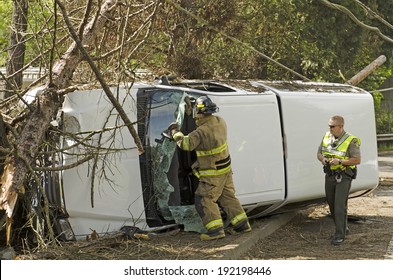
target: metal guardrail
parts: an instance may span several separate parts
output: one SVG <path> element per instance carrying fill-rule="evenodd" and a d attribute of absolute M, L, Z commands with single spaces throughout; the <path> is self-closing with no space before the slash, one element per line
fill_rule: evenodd
<path fill-rule="evenodd" d="M 377 141 L 378 145 L 383 144 L 387 144 L 392 143 L 393 145 L 393 134 L 378 134 L 377 137 Z"/>
<path fill-rule="evenodd" d="M 42 68 L 36 67 L 29 67 L 23 71 L 23 78 L 24 82 L 30 82 L 34 81 L 44 75 L 46 70 Z M 6 68 L 4 67 L 0 67 L 0 71 L 5 75 L 6 72 Z"/>
<path fill-rule="evenodd" d="M 377 135 L 377 139 L 378 143 L 380 141 L 384 142 L 382 141 L 393 141 L 393 134 L 379 134 Z"/>

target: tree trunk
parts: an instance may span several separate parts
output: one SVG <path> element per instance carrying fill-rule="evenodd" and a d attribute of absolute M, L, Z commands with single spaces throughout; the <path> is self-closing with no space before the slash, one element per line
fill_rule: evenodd
<path fill-rule="evenodd" d="M 10 39 L 10 45 L 8 53 L 9 59 L 7 65 L 7 76 L 10 77 L 9 81 L 6 85 L 5 97 L 9 97 L 15 89 L 21 89 L 23 84 L 23 72 L 19 71 L 24 67 L 25 48 L 25 35 L 27 28 L 28 2 L 28 0 L 14 0 L 14 8 L 12 21 L 12 25 Z"/>
<path fill-rule="evenodd" d="M 76 43 L 73 43 L 59 61 L 54 65 L 52 70 L 53 76 L 52 83 L 46 86 L 38 96 L 31 112 L 14 146 L 15 152 L 7 157 L 5 170 L 1 178 L 2 187 L 0 193 L 0 209 L 6 210 L 6 214 L 8 218 L 12 217 L 13 211 L 19 192 L 23 191 L 23 186 L 26 175 L 30 170 L 30 166 L 34 161 L 38 150 L 44 139 L 47 129 L 61 107 L 63 98 L 59 96 L 56 90 L 64 88 L 68 86 L 75 70 L 82 59 L 81 54 Z M 119 2 L 115 0 L 106 0 L 101 7 L 99 15 L 91 20 L 84 29 L 83 35 L 81 39 L 84 45 L 92 44 L 96 32 L 100 31 L 102 26 L 110 17 L 110 10 Z M 55 0 L 59 5 L 63 5 L 60 0 Z"/>

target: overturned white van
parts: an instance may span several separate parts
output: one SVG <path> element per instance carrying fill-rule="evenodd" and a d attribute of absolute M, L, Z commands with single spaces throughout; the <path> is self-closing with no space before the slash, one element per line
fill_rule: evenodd
<path fill-rule="evenodd" d="M 372 96 L 363 90 L 349 85 L 325 83 L 305 82 L 229 81 L 185 81 L 180 83 L 166 84 L 135 84 L 111 89 L 133 122 L 146 151 L 139 155 L 131 135 L 102 90 L 79 91 L 67 95 L 62 111 L 63 129 L 67 132 L 72 132 L 74 136 L 64 138 L 62 164 L 68 166 L 76 162 L 85 154 L 96 153 L 93 159 L 77 167 L 65 170 L 61 175 L 61 203 L 67 215 L 59 218 L 59 231 L 65 233 L 66 239 L 83 237 L 95 230 L 98 234 L 120 230 L 124 226 L 131 226 L 145 230 L 164 227 L 172 224 L 183 225 L 185 230 L 201 232 L 203 228 L 194 208 L 193 196 L 199 180 L 192 175 L 191 166 L 196 158 L 194 153 L 182 151 L 171 141 L 161 135 L 173 120 L 179 123 L 184 135 L 195 129 L 194 119 L 185 113 L 185 98 L 207 95 L 219 106 L 219 115 L 225 118 L 228 126 L 228 142 L 231 155 L 237 196 L 250 217 L 259 217 L 288 210 L 311 203 L 324 200 L 324 175 L 321 165 L 316 158 L 317 148 L 328 127 L 328 120 L 333 115 L 342 115 L 346 120 L 345 129 L 361 139 L 362 162 L 358 167 L 358 177 L 353 182 L 351 193 L 364 193 L 376 187 L 379 181 L 375 122 L 373 100 Z M 96 147 L 105 148 L 99 151 Z"/>

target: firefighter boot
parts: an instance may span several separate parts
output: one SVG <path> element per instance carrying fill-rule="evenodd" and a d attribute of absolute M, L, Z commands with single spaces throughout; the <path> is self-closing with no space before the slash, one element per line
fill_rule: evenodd
<path fill-rule="evenodd" d="M 225 233 L 223 227 L 216 227 L 218 228 L 211 229 L 206 233 L 204 233 L 200 235 L 200 239 L 203 241 L 212 240 L 223 238 L 225 237 Z"/>
<path fill-rule="evenodd" d="M 231 235 L 238 235 L 242 233 L 252 232 L 251 231 L 251 227 L 248 220 L 244 220 L 229 228 L 228 231 Z"/>

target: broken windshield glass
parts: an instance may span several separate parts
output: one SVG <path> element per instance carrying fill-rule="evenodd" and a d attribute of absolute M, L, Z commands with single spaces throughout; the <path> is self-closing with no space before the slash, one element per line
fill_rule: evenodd
<path fill-rule="evenodd" d="M 184 161 L 179 161 L 179 157 L 184 157 L 183 152 L 177 148 L 176 143 L 166 138 L 162 137 L 161 133 L 166 130 L 169 124 L 175 121 L 182 127 L 184 123 L 185 109 L 185 98 L 188 94 L 184 92 L 168 91 L 161 91 L 155 93 L 151 96 L 149 126 L 148 131 L 149 142 L 152 149 L 151 157 L 154 192 L 157 205 L 160 213 L 165 220 L 174 222 L 184 225 L 184 229 L 187 231 L 203 232 L 205 230 L 201 220 L 195 209 L 194 204 L 186 203 L 182 195 L 182 189 L 187 188 L 190 193 L 195 187 L 195 180 L 191 180 L 187 177 L 192 176 L 190 169 L 185 172 Z M 191 163 L 186 164 L 191 166 Z"/>

